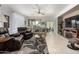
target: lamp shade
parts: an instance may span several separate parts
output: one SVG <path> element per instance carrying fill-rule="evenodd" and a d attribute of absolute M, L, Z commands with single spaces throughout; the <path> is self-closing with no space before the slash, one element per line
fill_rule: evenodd
<path fill-rule="evenodd" d="M 4 15 L 0 15 L 0 22 L 7 22 L 7 21 Z"/>

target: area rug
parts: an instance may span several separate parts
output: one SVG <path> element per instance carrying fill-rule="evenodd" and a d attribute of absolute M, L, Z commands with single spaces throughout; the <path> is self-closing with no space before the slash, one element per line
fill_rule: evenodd
<path fill-rule="evenodd" d="M 39 40 L 41 39 L 37 39 L 33 37 L 31 39 L 27 40 L 25 40 L 23 44 L 22 49 L 23 52 L 21 53 L 26 54 L 48 54 L 49 53 L 48 50 L 46 42 L 46 40 L 44 39 Z M 36 40 L 37 40 L 37 41 L 36 42 Z"/>
<path fill-rule="evenodd" d="M 43 40 L 37 39 L 37 42 L 36 40 L 33 36 L 31 39 L 25 40 L 24 41 L 22 46 L 20 50 L 19 51 L 9 52 L 3 53 L 6 54 L 49 54 L 46 42 L 46 40 L 44 38 Z"/>

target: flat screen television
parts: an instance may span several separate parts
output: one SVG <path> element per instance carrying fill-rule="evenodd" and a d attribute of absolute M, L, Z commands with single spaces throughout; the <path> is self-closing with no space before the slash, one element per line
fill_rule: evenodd
<path fill-rule="evenodd" d="M 69 19 L 65 19 L 65 27 L 71 28 L 72 26 L 71 20 Z"/>
<path fill-rule="evenodd" d="M 74 28 L 79 29 L 79 15 L 78 15 L 65 19 L 65 27 Z"/>

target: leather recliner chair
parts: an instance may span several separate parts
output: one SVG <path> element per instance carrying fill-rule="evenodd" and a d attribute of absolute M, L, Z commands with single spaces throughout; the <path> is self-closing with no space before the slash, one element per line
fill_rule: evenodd
<path fill-rule="evenodd" d="M 4 51 L 2 52 L 9 51 L 15 51 L 20 49 L 22 45 L 20 41 L 22 41 L 18 39 L 16 41 L 15 37 L 10 36 L 8 30 L 9 29 L 4 28 L 0 28 L 0 36 L 3 36 L 4 34 L 5 38 L 7 37 L 11 38 L 9 40 L 4 42 L 0 43 L 0 51 Z M 22 37 L 20 38 L 22 39 Z M 19 37 L 20 37 L 20 36 L 19 35 Z"/>
<path fill-rule="evenodd" d="M 24 38 L 23 36 L 24 40 L 26 40 L 30 39 L 33 35 L 33 33 L 32 32 L 27 30 L 27 27 L 18 27 L 18 32 L 24 36 Z"/>

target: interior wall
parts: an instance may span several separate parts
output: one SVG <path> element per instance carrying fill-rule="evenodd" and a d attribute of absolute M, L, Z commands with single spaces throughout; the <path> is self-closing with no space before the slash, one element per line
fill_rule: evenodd
<path fill-rule="evenodd" d="M 5 5 L 1 5 L 0 10 L 0 14 L 3 15 L 8 15 L 10 17 L 13 11 L 7 6 Z M 0 22 L 0 27 L 4 27 L 4 22 Z"/>
<path fill-rule="evenodd" d="M 54 24 L 54 33 L 57 34 L 58 32 L 58 19 L 56 18 L 53 20 Z"/>
<path fill-rule="evenodd" d="M 63 16 L 63 19 L 71 17 L 77 15 L 79 15 L 79 9 L 77 10 L 72 12 Z"/>
<path fill-rule="evenodd" d="M 77 15 L 79 15 L 79 5 L 77 5 L 71 9 L 62 15 L 63 19 L 71 17 Z"/>
<path fill-rule="evenodd" d="M 10 25 L 10 34 L 17 33 L 18 32 L 17 29 L 19 27 L 25 27 L 25 17 L 19 14 L 14 12 L 11 16 Z"/>
<path fill-rule="evenodd" d="M 28 27 L 28 22 L 29 18 L 27 17 L 25 17 L 25 27 Z"/>

